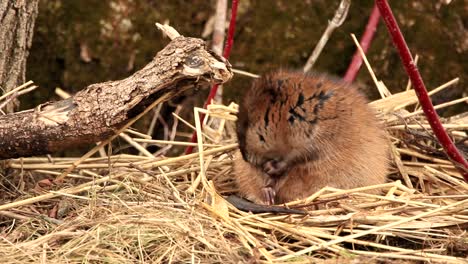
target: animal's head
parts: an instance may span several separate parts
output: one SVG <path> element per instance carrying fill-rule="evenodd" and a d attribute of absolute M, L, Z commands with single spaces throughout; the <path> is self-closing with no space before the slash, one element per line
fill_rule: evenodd
<path fill-rule="evenodd" d="M 323 76 L 317 75 L 305 75 L 301 73 L 281 71 L 266 75 L 259 79 L 255 80 L 240 106 L 237 130 L 239 145 L 243 158 L 254 166 L 266 172 L 270 171 L 275 175 L 281 175 L 292 165 L 308 161 L 317 158 L 318 151 L 330 133 L 335 133 L 333 123 L 339 110 L 336 102 L 340 100 L 335 97 L 335 90 L 330 86 L 330 81 Z"/>

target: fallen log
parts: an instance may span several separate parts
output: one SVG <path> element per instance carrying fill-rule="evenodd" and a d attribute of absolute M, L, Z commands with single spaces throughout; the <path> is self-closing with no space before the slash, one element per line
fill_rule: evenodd
<path fill-rule="evenodd" d="M 128 120 L 142 112 L 147 106 L 157 99 L 163 97 L 167 100 L 189 89 L 212 83 L 224 83 L 232 77 L 231 66 L 226 60 L 209 52 L 202 39 L 190 38 L 168 34 L 174 39 L 162 50 L 146 66 L 129 77 L 122 80 L 99 83 L 90 85 L 66 100 L 42 104 L 33 109 L 0 116 L 0 159 L 5 159 L 46 154 L 72 148 L 76 146 L 101 141 L 114 135 Z"/>

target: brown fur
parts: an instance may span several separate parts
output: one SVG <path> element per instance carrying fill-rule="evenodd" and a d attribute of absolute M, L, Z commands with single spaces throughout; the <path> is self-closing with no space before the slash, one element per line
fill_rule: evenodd
<path fill-rule="evenodd" d="M 237 131 L 241 155 L 237 154 L 234 166 L 234 172 L 241 194 L 254 202 L 267 204 L 282 203 L 308 196 L 326 186 L 346 189 L 376 184 L 384 183 L 388 168 L 388 146 L 384 129 L 379 125 L 374 113 L 367 105 L 366 99 L 352 86 L 341 81 L 332 79 L 324 75 L 308 75 L 285 71 L 279 71 L 257 79 L 246 95 L 240 107 Z M 265 192 L 274 197 L 272 201 Z"/>

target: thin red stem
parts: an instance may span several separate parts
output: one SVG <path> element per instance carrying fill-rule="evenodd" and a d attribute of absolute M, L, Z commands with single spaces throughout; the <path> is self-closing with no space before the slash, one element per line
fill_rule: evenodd
<path fill-rule="evenodd" d="M 376 3 L 384 20 L 393 42 L 398 51 L 406 71 L 411 81 L 427 119 L 435 135 L 444 149 L 446 153 L 456 167 L 461 173 L 466 181 L 468 182 L 468 163 L 461 154 L 452 141 L 442 125 L 430 99 L 421 76 L 412 58 L 411 54 L 389 5 L 386 0 L 376 0 Z"/>
<path fill-rule="evenodd" d="M 224 45 L 223 57 L 227 59 L 229 58 L 232 48 L 234 40 L 234 36 L 236 23 L 237 9 L 239 0 L 232 0 L 231 7 L 231 16 L 228 31 L 227 40 L 225 46 Z M 218 84 L 213 85 L 207 98 L 204 104 L 204 109 L 210 104 L 212 100 L 215 96 L 219 86 Z M 194 131 L 190 142 L 195 143 L 197 136 L 196 131 Z M 190 154 L 193 150 L 193 146 L 188 146 L 184 154 Z M 200 120 L 203 120 L 205 116 L 204 114 L 200 114 Z"/>
<path fill-rule="evenodd" d="M 360 45 L 365 53 L 366 53 L 372 41 L 378 25 L 380 18 L 380 14 L 376 4 L 375 3 L 368 21 L 363 35 L 360 41 Z M 354 81 L 357 75 L 362 64 L 363 60 L 358 50 L 357 49 L 353 56 L 351 63 L 350 63 L 343 79 L 350 83 Z"/>

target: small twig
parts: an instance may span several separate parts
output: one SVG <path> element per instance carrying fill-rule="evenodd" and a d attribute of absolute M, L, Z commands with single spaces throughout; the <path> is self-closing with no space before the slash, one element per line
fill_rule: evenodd
<path fill-rule="evenodd" d="M 14 100 L 18 97 L 18 93 L 16 92 L 15 92 L 12 94 L 6 99 L 2 102 L 0 104 L 0 110 Z"/>
<path fill-rule="evenodd" d="M 9 103 L 17 98 L 22 95 L 30 92 L 39 87 L 35 85 L 32 86 L 27 88 L 21 89 L 23 90 L 17 88 L 9 92 L 8 95 L 7 99 L 3 102 L 0 103 L 0 109 L 1 109 L 7 105 Z"/>
<path fill-rule="evenodd" d="M 159 116 L 158 117 L 159 122 L 163 125 L 163 130 L 164 132 L 163 139 L 166 140 L 168 139 L 169 130 L 168 125 L 164 118 L 161 115 Z"/>
<path fill-rule="evenodd" d="M 32 219 L 29 217 L 25 216 L 11 212 L 7 211 L 0 211 L 0 215 L 3 216 L 8 217 L 14 219 L 25 221 L 29 221 Z"/>
<path fill-rule="evenodd" d="M 153 115 L 148 129 L 146 134 L 151 137 L 152 137 L 153 132 L 156 125 L 156 123 L 163 105 L 164 104 L 159 104 L 153 111 Z M 147 146 L 146 142 L 141 145 L 146 148 Z"/>
<path fill-rule="evenodd" d="M 468 96 L 466 97 L 460 98 L 452 101 L 436 105 L 437 106 L 433 106 L 433 107 L 435 110 L 443 108 L 456 104 L 468 101 Z M 403 114 L 403 118 L 406 118 L 425 113 L 424 107 L 422 110 L 418 110 L 404 115 Z M 432 125 L 431 126 L 432 128 Z"/>
<path fill-rule="evenodd" d="M 183 119 L 179 116 L 177 114 L 173 113 L 174 118 L 175 117 L 184 124 L 188 127 L 195 131 L 198 129 L 194 126 L 190 124 L 190 123 Z M 214 139 L 210 137 L 210 136 L 203 132 L 202 131 L 202 135 L 208 139 L 212 141 L 214 141 Z M 196 145 L 196 143 L 195 142 L 191 142 L 191 143 L 195 143 L 195 147 Z M 191 145 L 186 145 L 189 146 Z"/>
<path fill-rule="evenodd" d="M 406 71 L 410 78 L 417 96 L 429 123 L 434 133 L 448 156 L 463 176 L 468 183 L 468 163 L 456 147 L 448 135 L 441 123 L 437 113 L 433 106 L 421 76 L 416 66 L 413 61 L 411 54 L 390 7 L 386 0 L 376 0 L 376 3 L 383 18 L 393 42 L 398 51 Z"/>
<path fill-rule="evenodd" d="M 129 143 L 132 146 L 145 156 L 146 156 L 150 158 L 154 158 L 154 156 L 147 150 L 141 145 L 135 141 L 134 140 L 134 139 L 130 137 L 130 136 L 125 133 L 120 133 L 119 136 Z"/>
<path fill-rule="evenodd" d="M 169 141 L 174 141 L 176 134 L 177 134 L 178 120 L 179 119 L 175 118 L 174 119 L 171 132 L 169 139 Z M 179 115 L 182 109 L 182 105 L 178 105 L 175 110 L 174 113 L 178 115 Z"/>
<path fill-rule="evenodd" d="M 381 98 L 385 98 L 391 95 L 391 94 L 382 81 L 378 80 L 366 56 L 364 51 L 360 45 L 354 34 L 350 34 L 357 47 L 358 51 L 368 70 L 370 75 L 371 75 L 373 82 L 374 80 L 375 85 L 378 90 L 381 97 Z"/>
<path fill-rule="evenodd" d="M 177 118 L 173 118 L 173 123 L 172 128 L 170 133 L 168 142 L 173 142 L 175 138 L 177 132 L 177 128 L 179 119 Z M 160 155 L 164 155 L 168 150 L 172 148 L 173 144 L 170 144 L 165 146 L 153 154 L 156 157 Z M 179 104 L 176 108 L 176 111 L 175 109 L 174 114 L 179 115 L 180 111 L 182 110 L 182 106 L 180 105 Z"/>
<path fill-rule="evenodd" d="M 429 96 L 431 96 L 445 89 L 446 88 L 458 83 L 459 79 L 458 77 L 457 77 L 446 83 L 441 85 L 438 87 L 430 91 L 429 92 Z M 406 102 L 403 104 L 396 106 L 395 106 L 394 110 L 398 110 L 406 107 L 407 106 L 418 102 L 417 98 L 415 98 L 415 101 L 412 101 Z M 409 86 L 408 84 L 405 91 L 406 91 L 410 90 L 411 84 L 411 80 L 408 80 L 409 84 Z M 415 63 L 416 65 L 417 61 L 418 56 L 416 56 L 415 59 Z"/>
<path fill-rule="evenodd" d="M 227 8 L 227 0 L 217 0 L 216 9 L 215 21 L 214 26 L 214 30 L 212 40 L 213 40 L 212 49 L 217 55 L 222 55 L 223 44 L 225 36 L 225 27 Z M 215 101 L 222 102 L 223 86 L 220 86 L 217 91 L 215 97 Z"/>
<path fill-rule="evenodd" d="M 163 34 L 167 35 L 171 40 L 175 39 L 177 37 L 181 36 L 174 28 L 166 24 L 163 25 L 159 23 L 155 23 L 156 27 L 163 32 Z"/>
<path fill-rule="evenodd" d="M 253 78 L 258 78 L 261 76 L 259 75 L 245 71 L 237 69 L 232 69 L 233 72 L 237 74 L 242 75 Z"/>
<path fill-rule="evenodd" d="M 145 139 L 133 139 L 137 142 L 142 142 L 144 144 L 149 144 L 159 146 L 173 145 L 186 146 L 197 146 L 197 143 L 191 143 L 183 141 L 167 141 L 163 140 Z M 204 146 L 211 147 L 218 147 L 222 145 L 218 144 L 204 144 Z M 177 130 L 176 133 L 177 135 Z"/>
<path fill-rule="evenodd" d="M 129 128 L 124 131 L 124 132 L 135 136 L 138 138 L 149 139 L 153 138 L 152 137 L 146 134 L 142 133 L 139 132 L 133 129 Z"/>
<path fill-rule="evenodd" d="M 200 119 L 200 111 L 205 117 L 207 110 L 203 108 L 194 107 L 194 112 L 195 122 L 197 130 L 195 135 L 197 136 L 197 140 L 199 152 L 198 153 L 200 165 L 200 172 L 199 174 L 192 183 L 192 184 L 187 191 L 189 193 L 194 193 L 195 190 L 198 186 L 200 182 L 202 183 L 204 187 L 208 186 L 207 182 L 205 165 L 204 158 L 203 144 L 202 131 L 201 132 L 202 127 L 202 123 Z"/>
<path fill-rule="evenodd" d="M 360 45 L 364 53 L 366 53 L 372 41 L 378 25 L 380 18 L 380 14 L 378 9 L 375 3 L 368 21 L 363 35 L 360 41 Z M 353 82 L 357 75 L 362 64 L 362 58 L 358 49 L 353 56 L 351 63 L 350 63 L 343 79 L 348 82 Z"/>
<path fill-rule="evenodd" d="M 308 72 L 312 68 L 321 52 L 328 41 L 328 40 L 335 29 L 342 25 L 347 16 L 348 10 L 352 0 L 342 0 L 332 20 L 329 22 L 327 27 L 308 60 L 307 61 L 303 69 L 304 72 Z"/>
<path fill-rule="evenodd" d="M 212 45 L 212 49 L 216 54 L 221 55 L 222 55 L 223 50 L 223 46 L 225 35 L 226 18 L 227 4 L 227 0 L 217 0 L 215 18 L 213 26 L 213 32 L 212 41 L 213 41 Z"/>
<path fill-rule="evenodd" d="M 7 92 L 4 94 L 0 96 L 0 100 L 1 100 L 16 92 L 17 92 L 33 84 L 32 80 L 27 82 L 19 86 L 12 90 Z"/>

